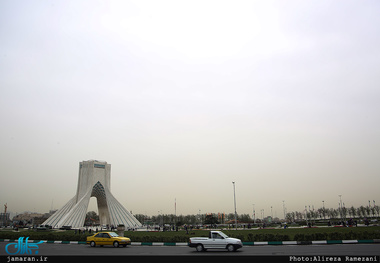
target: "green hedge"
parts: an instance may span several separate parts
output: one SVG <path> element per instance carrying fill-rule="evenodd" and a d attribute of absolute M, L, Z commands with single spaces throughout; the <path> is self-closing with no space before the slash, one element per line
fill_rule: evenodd
<path fill-rule="evenodd" d="M 245 242 L 270 241 L 305 241 L 328 240 L 357 240 L 380 239 L 380 227 L 360 227 L 356 228 L 321 228 L 279 229 L 245 230 L 223 230 L 228 236 L 238 238 Z M 132 242 L 162 242 L 169 243 L 188 242 L 190 237 L 201 236 L 207 236 L 209 231 L 203 230 L 195 230 L 186 235 L 186 231 L 170 232 L 140 232 L 126 231 L 124 236 L 131 238 Z M 61 232 L 53 231 L 46 232 L 24 231 L 17 232 L 9 231 L 0 231 L 0 239 L 17 239 L 20 237 L 29 237 L 29 240 L 67 241 L 86 241 L 86 237 L 90 235 L 88 232 L 85 234 L 77 234 L 73 231 L 65 231 Z"/>
<path fill-rule="evenodd" d="M 305 241 L 328 240 L 357 240 L 376 239 L 380 239 L 380 231 L 374 232 L 356 232 L 351 231 L 347 233 L 334 232 L 328 233 L 299 234 L 295 234 L 291 239 L 290 235 L 284 234 L 275 234 L 267 233 L 269 234 L 257 233 L 238 233 L 234 234 L 228 233 L 230 237 L 238 238 L 245 242 L 272 241 Z M 188 242 L 189 238 L 196 235 L 176 235 L 170 236 L 148 235 L 134 235 L 133 233 L 126 235 L 134 242 L 165 242 L 169 243 L 182 242 Z"/>
<path fill-rule="evenodd" d="M 173 243 L 177 243 L 188 242 L 189 240 L 189 236 L 178 235 L 170 236 L 139 236 L 129 235 L 126 237 L 129 237 L 132 241 L 133 242 L 156 242 Z"/>
<path fill-rule="evenodd" d="M 376 239 L 380 239 L 380 233 L 379 231 L 371 232 L 366 231 L 362 232 L 358 232 L 356 233 L 352 231 L 345 233 L 334 232 L 330 233 L 326 233 L 304 234 L 297 234 L 294 236 L 294 240 L 297 241 L 306 241 L 325 240 L 359 240 Z"/>
<path fill-rule="evenodd" d="M 5 232 L 0 231 L 0 239 L 17 239 L 20 237 L 29 237 L 29 240 L 37 240 L 58 241 L 86 241 L 86 238 L 88 235 L 68 233 L 65 234 L 52 232 L 43 232 L 45 233 L 39 232 L 29 231 L 13 232 L 9 231 Z"/>

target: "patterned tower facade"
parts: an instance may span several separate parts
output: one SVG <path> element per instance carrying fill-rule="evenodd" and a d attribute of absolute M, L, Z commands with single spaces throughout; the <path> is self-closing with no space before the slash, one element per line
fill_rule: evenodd
<path fill-rule="evenodd" d="M 97 201 L 100 223 L 101 224 L 117 226 L 121 224 L 127 227 L 140 227 L 141 223 L 126 209 L 120 204 L 112 194 L 110 190 L 110 179 L 111 165 L 97 160 L 91 160 L 80 162 L 77 191 L 76 195 L 61 208 L 46 220 L 43 224 L 58 228 L 64 226 L 70 226 L 73 228 L 83 227 L 89 203 L 91 197 L 96 197 Z"/>

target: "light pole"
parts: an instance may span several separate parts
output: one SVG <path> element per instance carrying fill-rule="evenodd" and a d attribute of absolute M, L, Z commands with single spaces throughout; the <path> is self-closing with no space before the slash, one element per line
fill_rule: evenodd
<path fill-rule="evenodd" d="M 176 223 L 176 197 L 175 199 L 175 213 L 174 222 L 174 226 Z"/>
<path fill-rule="evenodd" d="M 369 218 L 370 216 L 370 211 L 371 209 L 370 200 L 368 200 L 369 204 L 368 208 L 369 214 Z"/>
<path fill-rule="evenodd" d="M 199 216 L 200 225 L 202 225 L 201 211 L 199 208 L 199 211 L 198 216 L 199 214 L 198 218 Z"/>
<path fill-rule="evenodd" d="M 163 216 L 162 216 L 162 210 L 158 211 L 160 217 L 160 220 L 159 220 L 159 226 L 160 226 L 161 220 L 163 222 L 163 218 L 162 218 Z M 164 224 L 162 223 L 162 224 Z M 160 215 L 161 215 L 161 216 Z"/>
<path fill-rule="evenodd" d="M 373 200 L 373 204 L 374 210 L 373 211 L 373 215 L 375 215 L 376 208 L 375 204 L 375 200 Z"/>
<path fill-rule="evenodd" d="M 323 215 L 325 221 L 325 208 L 324 203 L 325 201 L 323 199 L 322 203 L 323 201 Z"/>
<path fill-rule="evenodd" d="M 235 182 L 231 182 L 233 183 L 234 193 L 234 202 L 235 216 L 235 227 L 237 231 L 237 216 L 236 207 L 236 203 L 235 188 Z"/>
<path fill-rule="evenodd" d="M 307 207 L 305 204 L 305 216 L 306 222 L 308 225 L 308 216 L 307 211 Z"/>
<path fill-rule="evenodd" d="M 342 211 L 343 213 L 342 208 L 342 203 L 341 196 L 343 195 L 339 195 L 340 199 L 340 201 L 339 205 L 340 209 L 339 208 L 340 212 L 341 220 L 343 220 L 343 215 Z"/>
<path fill-rule="evenodd" d="M 254 209 L 255 204 L 253 204 L 253 222 L 255 225 L 255 207 Z"/>
<path fill-rule="evenodd" d="M 272 205 L 271 208 L 271 220 L 273 220 L 273 216 Z"/>

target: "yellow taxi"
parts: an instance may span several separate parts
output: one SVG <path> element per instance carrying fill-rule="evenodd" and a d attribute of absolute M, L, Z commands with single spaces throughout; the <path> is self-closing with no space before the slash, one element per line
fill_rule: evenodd
<path fill-rule="evenodd" d="M 130 238 L 120 236 L 114 232 L 100 232 L 88 237 L 87 238 L 86 243 L 91 245 L 89 246 L 94 247 L 97 245 L 101 246 L 106 245 L 112 245 L 115 247 L 119 247 L 120 245 L 124 247 L 131 244 L 131 242 Z"/>

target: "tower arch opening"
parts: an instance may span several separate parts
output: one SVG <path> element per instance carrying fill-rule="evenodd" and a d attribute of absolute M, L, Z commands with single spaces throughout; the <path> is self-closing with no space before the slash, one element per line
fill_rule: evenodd
<path fill-rule="evenodd" d="M 99 181 L 92 187 L 91 197 L 95 197 L 97 201 L 98 212 L 100 224 L 103 225 L 111 225 L 110 222 L 109 210 L 107 202 L 106 192 L 104 187 Z"/>

